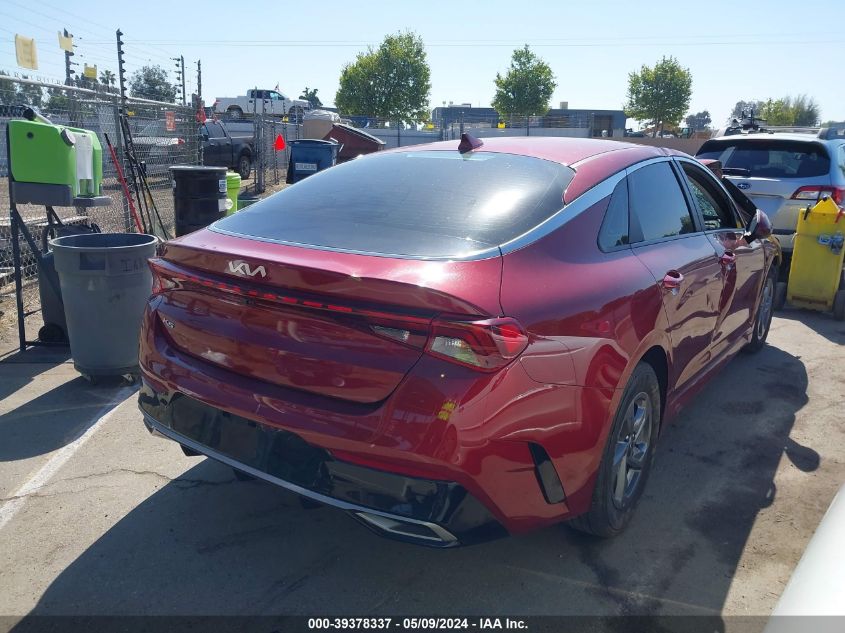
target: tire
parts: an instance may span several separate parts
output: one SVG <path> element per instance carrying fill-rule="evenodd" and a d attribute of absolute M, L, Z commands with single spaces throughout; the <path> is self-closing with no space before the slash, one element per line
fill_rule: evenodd
<path fill-rule="evenodd" d="M 615 536 L 622 532 L 629 523 L 646 484 L 653 463 L 654 451 L 661 420 L 661 396 L 659 383 L 653 368 L 647 363 L 641 362 L 634 370 L 625 388 L 610 431 L 599 470 L 590 508 L 588 512 L 570 521 L 571 527 L 589 534 L 606 538 Z"/>
<path fill-rule="evenodd" d="M 769 275 L 767 276 L 761 291 L 761 297 L 754 323 L 752 337 L 751 341 L 742 350 L 749 353 L 755 353 L 764 347 L 770 328 L 775 301 L 775 285 L 776 273 L 770 271 Z"/>
<path fill-rule="evenodd" d="M 227 111 L 231 119 L 236 120 L 243 118 L 243 113 L 240 107 L 230 107 Z"/>
<path fill-rule="evenodd" d="M 237 163 L 237 167 L 236 171 L 240 176 L 242 180 L 249 178 L 251 173 L 251 160 L 249 154 L 242 154 L 239 158 Z"/>
<path fill-rule="evenodd" d="M 782 310 L 786 306 L 787 288 L 787 283 L 780 281 L 775 284 L 773 303 L 773 310 L 778 311 Z"/>
<path fill-rule="evenodd" d="M 841 289 L 835 293 L 833 307 L 834 318 L 839 321 L 845 320 L 845 290 Z"/>

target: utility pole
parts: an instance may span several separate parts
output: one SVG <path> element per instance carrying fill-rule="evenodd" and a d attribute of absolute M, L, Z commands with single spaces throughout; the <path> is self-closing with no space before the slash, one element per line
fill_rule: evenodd
<path fill-rule="evenodd" d="M 202 79 L 201 60 L 196 61 L 197 69 L 197 94 L 201 105 L 202 103 Z"/>
<path fill-rule="evenodd" d="M 182 103 L 183 106 L 187 104 L 186 99 L 186 84 L 185 79 L 184 56 L 181 56 L 172 58 L 171 59 L 176 62 L 176 72 L 177 80 L 181 83 Z"/>
<path fill-rule="evenodd" d="M 74 52 L 65 50 L 65 70 L 66 76 L 65 85 L 72 86 L 72 75 L 76 73 L 70 66 L 78 64 L 71 62 L 71 57 L 74 57 Z M 64 38 L 72 38 L 73 36 L 64 28 L 63 32 Z"/>

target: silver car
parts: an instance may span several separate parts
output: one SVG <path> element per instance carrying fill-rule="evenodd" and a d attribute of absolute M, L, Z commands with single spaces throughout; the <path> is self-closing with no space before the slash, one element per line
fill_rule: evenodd
<path fill-rule="evenodd" d="M 761 128 L 760 131 L 712 138 L 704 143 L 696 155 L 700 159 L 715 159 L 721 161 L 723 174 L 748 196 L 771 220 L 774 234 L 778 236 L 784 255 L 788 260 L 792 250 L 792 237 L 796 230 L 799 212 L 814 204 L 821 196 L 829 196 L 840 206 L 845 205 L 845 128 L 806 128 L 804 132 L 787 132 Z"/>

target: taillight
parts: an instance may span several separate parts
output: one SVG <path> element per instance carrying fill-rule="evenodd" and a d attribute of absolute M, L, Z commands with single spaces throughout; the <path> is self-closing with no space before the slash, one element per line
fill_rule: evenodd
<path fill-rule="evenodd" d="M 168 275 L 168 271 L 157 263 L 155 259 L 149 259 L 148 264 L 152 273 L 152 296 L 155 296 L 172 289 L 176 287 L 175 283 Z"/>
<path fill-rule="evenodd" d="M 842 205 L 845 200 L 845 188 L 819 185 L 811 185 L 807 186 L 803 186 L 797 189 L 792 196 L 792 199 L 803 200 L 809 200 L 814 201 L 820 199 L 825 196 L 829 196 L 837 205 Z"/>
<path fill-rule="evenodd" d="M 517 321 L 510 317 L 478 321 L 452 321 L 439 319 L 434 321 L 426 350 L 431 355 L 474 368 L 487 371 L 495 371 L 507 365 L 524 351 L 528 343 L 528 337 Z"/>
<path fill-rule="evenodd" d="M 177 138 L 176 140 L 176 144 L 179 145 L 184 145 L 186 141 L 182 138 Z"/>

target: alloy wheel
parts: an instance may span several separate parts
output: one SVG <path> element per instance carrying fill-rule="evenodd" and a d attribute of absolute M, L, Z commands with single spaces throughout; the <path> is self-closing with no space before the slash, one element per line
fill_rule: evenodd
<path fill-rule="evenodd" d="M 647 393 L 641 391 L 631 401 L 626 410 L 624 419 L 618 431 L 614 450 L 612 496 L 614 505 L 620 509 L 625 509 L 635 497 L 639 488 L 651 443 L 653 417 L 651 399 Z"/>

